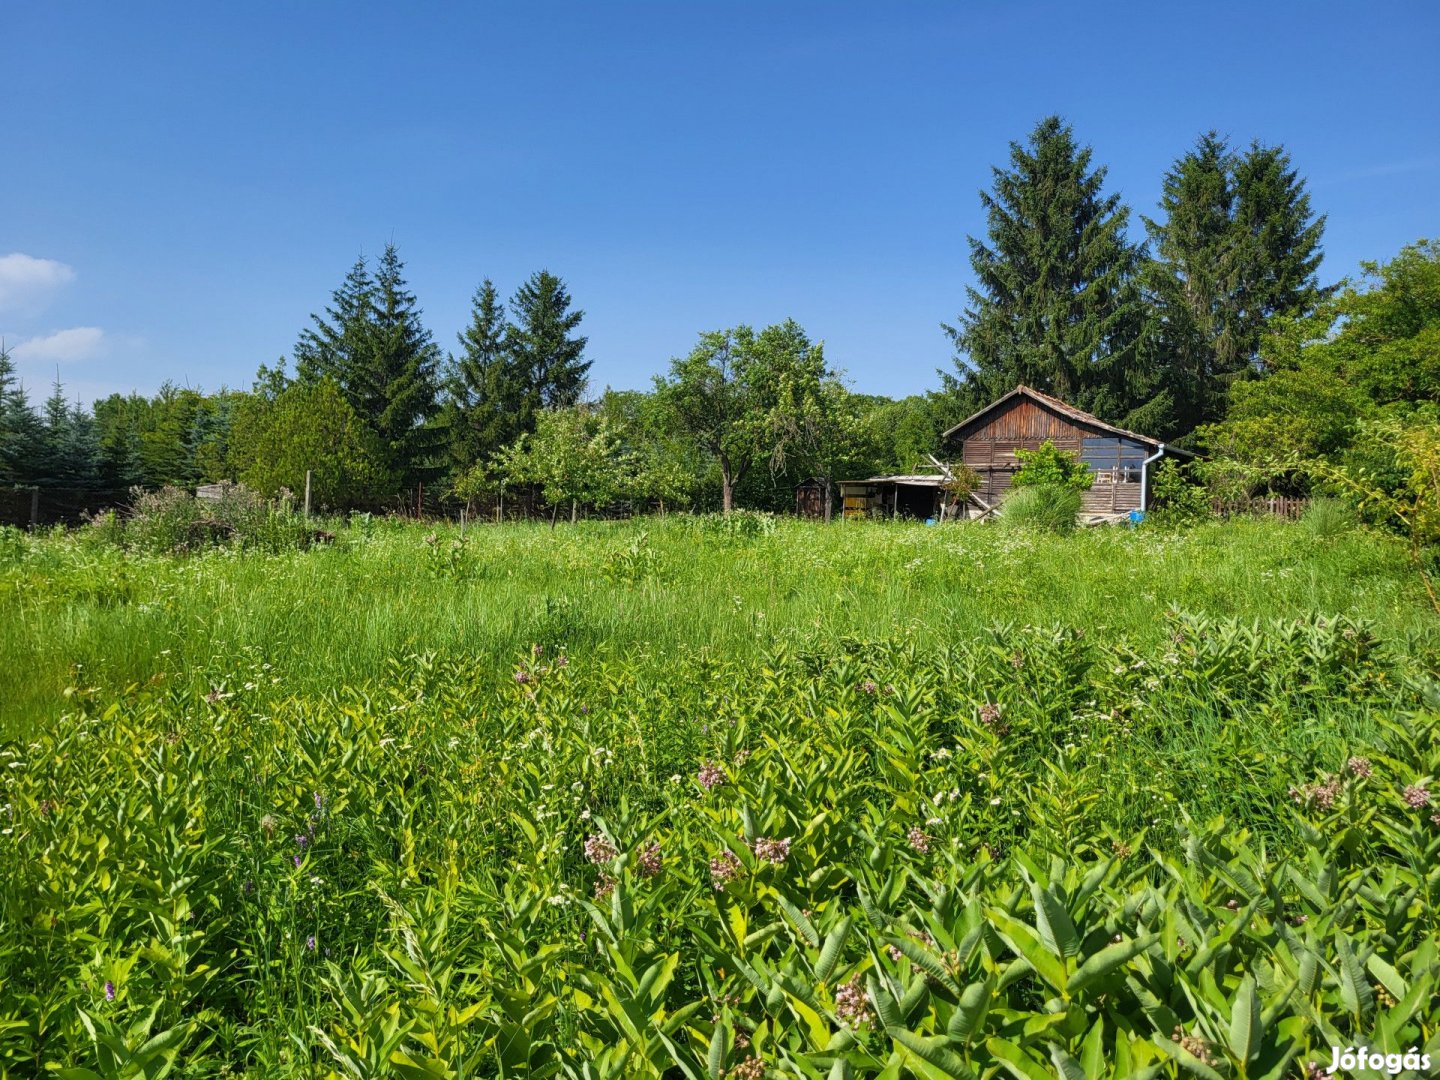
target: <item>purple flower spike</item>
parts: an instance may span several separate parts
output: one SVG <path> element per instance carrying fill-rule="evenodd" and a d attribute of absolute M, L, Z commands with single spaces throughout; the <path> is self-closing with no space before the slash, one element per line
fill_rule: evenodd
<path fill-rule="evenodd" d="M 105 997 L 107 1002 L 114 1002 L 116 994 L 115 987 L 112 981 L 107 980 L 104 986 Z"/>

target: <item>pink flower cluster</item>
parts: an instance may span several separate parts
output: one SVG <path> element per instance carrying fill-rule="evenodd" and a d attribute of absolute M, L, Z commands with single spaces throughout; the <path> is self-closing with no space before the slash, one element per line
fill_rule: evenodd
<path fill-rule="evenodd" d="M 637 856 L 637 872 L 643 877 L 653 877 L 659 874 L 662 868 L 662 856 L 660 843 L 656 840 L 640 851 Z"/>
<path fill-rule="evenodd" d="M 930 849 L 930 837 L 918 826 L 912 826 L 907 833 L 907 841 L 912 850 L 920 854 L 927 854 Z"/>
<path fill-rule="evenodd" d="M 586 860 L 594 864 L 608 863 L 618 857 L 618 852 L 614 845 L 607 839 L 599 835 L 592 835 L 585 840 L 584 849 Z"/>
<path fill-rule="evenodd" d="M 1348 759 L 1346 767 L 1351 774 L 1359 778 L 1371 778 L 1373 771 L 1372 762 L 1366 757 L 1353 756 Z"/>
<path fill-rule="evenodd" d="M 873 1018 L 869 996 L 862 984 L 860 975 L 856 974 L 853 978 L 836 989 L 835 994 L 835 1016 L 841 1023 L 856 1027 L 868 1024 Z"/>
<path fill-rule="evenodd" d="M 718 891 L 723 890 L 727 884 L 741 876 L 744 868 L 737 856 L 728 850 L 724 850 L 717 856 L 710 860 L 709 867 L 713 887 Z"/>
<path fill-rule="evenodd" d="M 1402 796 L 1405 804 L 1412 809 L 1420 809 L 1430 804 L 1431 796 L 1424 782 L 1405 787 Z"/>
<path fill-rule="evenodd" d="M 876 683 L 872 680 L 867 679 L 858 686 L 861 692 L 871 696 L 875 695 L 879 689 Z"/>
<path fill-rule="evenodd" d="M 767 1070 L 765 1063 L 761 1058 L 752 1056 L 746 1058 L 724 1073 L 726 1080 L 763 1080 Z"/>
<path fill-rule="evenodd" d="M 1321 779 L 1298 788 L 1292 786 L 1289 790 L 1289 796 L 1298 805 L 1312 805 L 1323 812 L 1332 809 L 1339 794 L 1343 788 L 1343 780 L 1338 776 L 1325 778 L 1323 774 Z"/>
<path fill-rule="evenodd" d="M 726 783 L 726 776 L 723 770 L 719 765 L 712 763 L 705 763 L 700 769 L 697 776 L 698 782 L 709 791 Z"/>
<path fill-rule="evenodd" d="M 1001 710 L 999 704 L 988 702 L 981 706 L 979 712 L 979 717 L 981 722 L 987 725 L 993 725 L 998 722 L 1001 716 Z"/>
<path fill-rule="evenodd" d="M 761 837 L 754 842 L 752 849 L 756 857 L 773 864 L 780 864 L 785 862 L 788 857 L 791 842 L 788 838 L 778 839 L 772 839 Z"/>

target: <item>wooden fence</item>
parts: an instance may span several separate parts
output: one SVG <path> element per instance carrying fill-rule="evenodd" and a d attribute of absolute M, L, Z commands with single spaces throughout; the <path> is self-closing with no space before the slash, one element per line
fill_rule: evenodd
<path fill-rule="evenodd" d="M 1272 496 L 1273 497 L 1253 497 L 1241 499 L 1215 499 L 1211 506 L 1217 516 L 1225 517 L 1245 514 L 1274 516 L 1290 519 L 1296 519 L 1303 515 L 1310 502 L 1309 498 Z"/>

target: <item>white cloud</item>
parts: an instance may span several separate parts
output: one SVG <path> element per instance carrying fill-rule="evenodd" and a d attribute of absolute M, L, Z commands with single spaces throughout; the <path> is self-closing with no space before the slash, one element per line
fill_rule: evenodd
<path fill-rule="evenodd" d="M 75 271 L 69 265 L 51 259 L 37 258 L 21 253 L 0 256 L 0 310 L 30 307 L 43 301 L 47 296 L 75 279 Z"/>
<path fill-rule="evenodd" d="M 16 361 L 32 365 L 43 363 L 51 364 L 77 362 L 93 359 L 101 355 L 106 345 L 106 339 L 103 329 L 96 327 L 78 327 L 58 331 L 47 336 L 29 339 L 21 342 L 9 350 Z"/>

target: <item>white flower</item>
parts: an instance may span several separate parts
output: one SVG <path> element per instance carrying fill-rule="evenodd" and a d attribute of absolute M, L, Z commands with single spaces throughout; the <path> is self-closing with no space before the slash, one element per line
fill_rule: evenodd
<path fill-rule="evenodd" d="M 582 811 L 580 816 L 582 820 L 589 820 L 591 817 L 591 811 L 587 808 Z"/>
<path fill-rule="evenodd" d="M 995 797 L 990 800 L 990 805 L 997 806 L 1001 804 L 1002 800 L 1000 797 Z"/>

